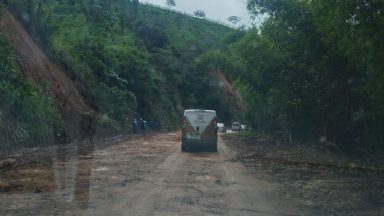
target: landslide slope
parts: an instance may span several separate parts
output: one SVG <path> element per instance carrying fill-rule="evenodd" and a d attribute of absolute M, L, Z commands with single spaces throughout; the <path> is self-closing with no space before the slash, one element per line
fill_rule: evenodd
<path fill-rule="evenodd" d="M 163 125 L 173 125 L 178 122 L 179 116 L 184 108 L 197 108 L 216 109 L 226 117 L 230 108 L 227 103 L 227 96 L 214 75 L 200 71 L 197 67 L 202 54 L 208 51 L 221 49 L 222 45 L 221 41 L 226 35 L 236 30 L 204 20 L 146 5 L 138 5 L 131 1 L 116 0 L 112 1 L 38 1 L 6 0 L 1 20 L 1 31 L 15 51 L 18 67 L 39 91 L 42 98 L 46 97 L 60 115 L 59 122 L 64 119 L 64 133 L 71 133 L 71 137 L 81 136 L 81 130 L 90 130 L 89 121 L 97 127 L 95 132 L 101 134 L 119 133 L 129 129 L 129 123 L 133 118 L 141 117 L 160 120 Z M 92 121 L 94 110 L 98 114 L 97 123 Z"/>
<path fill-rule="evenodd" d="M 6 8 L 2 13 L 0 21 L 0 28 L 2 35 L 12 47 L 9 53 L 3 53 L 6 55 L 15 57 L 13 67 L 21 72 L 27 78 L 26 81 L 30 87 L 39 91 L 33 92 L 24 86 L 15 86 L 20 89 L 24 87 L 23 91 L 17 93 L 14 97 L 21 103 L 21 107 L 16 105 L 8 107 L 2 106 L 5 119 L 3 127 L 3 133 L 4 143 L 11 145 L 20 144 L 29 146 L 46 144 L 58 141 L 69 141 L 75 138 L 90 135 L 94 129 L 92 124 L 94 111 L 90 105 L 92 102 L 83 97 L 77 89 L 77 85 L 74 81 L 70 79 L 66 72 L 60 65 L 53 61 L 33 39 L 23 26 Z M 54 115 L 48 116 L 44 116 L 45 108 L 38 108 L 33 113 L 25 98 L 26 94 L 32 94 L 46 101 L 45 104 L 39 104 L 39 106 L 48 106 Z M 10 90 L 5 86 L 2 96 L 5 98 Z M 10 82 L 17 85 L 17 79 L 24 79 L 24 77 L 19 77 Z M 40 103 L 32 100 L 40 100 L 36 98 L 31 98 L 31 103 Z M 38 127 L 43 123 L 47 124 L 46 127 Z M 18 132 L 13 132 L 15 127 Z M 2 81 L 7 81 L 4 77 Z M 18 125 L 13 127 L 8 125 Z M 31 129 L 36 125 L 36 129 Z"/>
<path fill-rule="evenodd" d="M 0 22 L 0 29 L 17 52 L 17 59 L 25 75 L 36 84 L 40 86 L 47 84 L 48 95 L 51 97 L 55 105 L 61 110 L 73 110 L 81 112 L 90 111 L 89 107 L 86 103 L 84 98 L 79 94 L 72 81 L 61 67 L 50 59 L 39 46 L 34 41 L 29 34 L 14 16 L 9 11 L 5 11 L 2 16 Z"/>

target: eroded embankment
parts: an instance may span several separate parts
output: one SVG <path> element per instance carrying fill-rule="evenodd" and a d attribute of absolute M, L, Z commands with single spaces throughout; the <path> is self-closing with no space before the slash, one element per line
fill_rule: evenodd
<path fill-rule="evenodd" d="M 0 30 L 6 37 L 9 42 L 17 52 L 17 59 L 23 74 L 37 85 L 44 88 L 48 97 L 50 98 L 55 106 L 60 112 L 65 123 L 65 133 L 69 141 L 76 137 L 84 136 L 94 132 L 94 121 L 95 115 L 92 106 L 92 101 L 84 96 L 86 92 L 80 92 L 78 88 L 82 86 L 81 81 L 77 80 L 71 80 L 64 69 L 58 64 L 54 62 L 34 40 L 18 19 L 9 10 L 4 10 L 1 17 L 0 24 Z M 84 91 L 85 88 L 80 88 Z"/>

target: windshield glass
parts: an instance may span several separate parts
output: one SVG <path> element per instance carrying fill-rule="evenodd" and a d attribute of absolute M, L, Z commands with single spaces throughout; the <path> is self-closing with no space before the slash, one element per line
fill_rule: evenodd
<path fill-rule="evenodd" d="M 320 0 L 58 0 L 0 0 L 0 215 L 282 215 L 383 215 L 384 197 L 384 2 L 379 0 L 324 1 Z"/>

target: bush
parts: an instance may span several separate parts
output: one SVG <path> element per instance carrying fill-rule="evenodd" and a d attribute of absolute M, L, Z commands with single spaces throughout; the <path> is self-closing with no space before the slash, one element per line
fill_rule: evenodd
<path fill-rule="evenodd" d="M 0 34 L 0 99 L 0 148 L 16 148 L 21 145 L 29 147 L 39 146 L 54 143 L 55 137 L 63 128 L 63 123 L 60 115 L 47 96 L 21 73 L 16 60 L 15 53 L 1 33 Z"/>

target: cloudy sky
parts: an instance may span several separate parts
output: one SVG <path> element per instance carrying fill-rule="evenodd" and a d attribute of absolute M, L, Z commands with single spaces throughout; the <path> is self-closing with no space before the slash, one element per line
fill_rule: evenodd
<path fill-rule="evenodd" d="M 176 4 L 174 8 L 176 10 L 188 13 L 193 14 L 194 11 L 198 10 L 202 10 L 206 13 L 206 17 L 214 20 L 218 20 L 225 23 L 230 23 L 226 20 L 230 16 L 237 16 L 241 18 L 241 20 L 238 25 L 249 25 L 250 19 L 249 13 L 246 8 L 246 0 L 175 0 Z M 165 4 L 166 0 L 140 0 L 140 2 L 146 2 L 162 6 L 166 6 Z"/>

